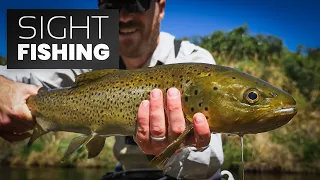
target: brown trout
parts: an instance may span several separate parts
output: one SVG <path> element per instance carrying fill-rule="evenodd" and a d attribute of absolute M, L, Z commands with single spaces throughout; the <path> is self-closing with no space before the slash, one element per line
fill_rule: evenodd
<path fill-rule="evenodd" d="M 132 70 L 120 70 L 110 69 L 94 71 L 82 74 L 76 77 L 75 85 L 71 87 L 40 92 L 27 100 L 27 104 L 37 123 L 29 142 L 29 147 L 39 137 L 49 132 L 64 131 L 84 134 L 83 136 L 75 137 L 71 142 L 65 154 L 64 159 L 83 146 L 87 147 L 89 159 L 98 155 L 104 147 L 106 137 L 115 135 L 128 136 L 135 134 L 137 113 L 141 101 L 149 98 L 150 91 L 155 88 L 161 89 L 165 93 L 171 86 L 180 89 L 184 115 L 187 123 L 185 131 L 159 155 L 152 160 L 151 164 L 161 169 L 174 152 L 182 147 L 184 138 L 193 131 L 192 118 L 195 113 L 200 112 L 206 116 L 212 133 L 224 133 L 241 135 L 271 131 L 288 123 L 297 114 L 296 103 L 292 96 L 260 79 L 232 68 L 216 65 L 197 63 L 183 63 L 144 68 Z"/>

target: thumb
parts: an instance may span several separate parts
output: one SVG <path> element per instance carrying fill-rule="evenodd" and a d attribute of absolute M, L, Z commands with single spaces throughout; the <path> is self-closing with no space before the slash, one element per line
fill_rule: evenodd
<path fill-rule="evenodd" d="M 27 100 L 30 96 L 35 95 L 37 94 L 40 88 L 41 87 L 39 87 L 32 85 L 26 85 L 25 92 L 26 92 L 23 98 L 24 98 L 24 103 L 20 109 L 18 110 L 22 111 L 20 113 L 24 115 L 24 118 L 28 120 L 32 120 L 33 119 L 32 114 L 26 103 Z"/>
<path fill-rule="evenodd" d="M 21 114 L 25 115 L 24 116 L 24 120 L 25 119 L 29 121 L 33 121 L 33 116 L 30 110 L 27 105 L 26 103 L 24 106 L 23 104 L 23 107 L 19 110 L 21 110 Z M 29 124 L 32 125 L 34 124 Z"/>
<path fill-rule="evenodd" d="M 41 87 L 38 87 L 33 85 L 25 84 L 26 88 L 25 86 L 26 94 L 32 95 L 36 95 Z"/>

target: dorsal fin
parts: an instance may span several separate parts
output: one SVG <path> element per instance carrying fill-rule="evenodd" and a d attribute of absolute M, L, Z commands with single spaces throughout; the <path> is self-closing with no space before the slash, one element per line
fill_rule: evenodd
<path fill-rule="evenodd" d="M 105 69 L 101 70 L 96 70 L 89 72 L 81 74 L 77 76 L 76 77 L 75 82 L 76 86 L 80 86 L 87 83 L 101 78 L 107 75 L 112 73 L 117 72 L 120 70 L 118 69 Z"/>

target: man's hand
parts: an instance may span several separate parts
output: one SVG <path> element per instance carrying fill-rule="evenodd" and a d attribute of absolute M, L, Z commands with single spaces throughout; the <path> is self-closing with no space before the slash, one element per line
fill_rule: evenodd
<path fill-rule="evenodd" d="M 181 95 L 178 89 L 174 88 L 170 88 L 167 92 L 167 106 L 166 110 L 167 112 L 165 116 L 162 90 L 156 89 L 152 90 L 150 96 L 150 100 L 144 100 L 140 105 L 138 113 L 138 118 L 137 133 L 134 139 L 144 153 L 149 154 L 157 155 L 160 153 L 184 131 L 186 126 L 185 120 L 182 109 L 181 99 Z M 194 145 L 196 147 L 204 147 L 208 145 L 211 137 L 210 132 L 209 126 L 205 117 L 202 113 L 196 113 L 193 118 L 194 130 L 194 135 L 189 137 L 186 142 L 190 145 Z M 155 141 L 150 137 L 160 138 L 165 137 L 168 132 L 168 135 L 165 140 L 161 141 Z M 166 115 L 168 119 L 168 126 L 166 123 Z"/>
<path fill-rule="evenodd" d="M 28 108 L 26 104 L 26 99 L 31 95 L 37 94 L 39 88 L 35 86 L 21 83 L 17 83 L 9 80 L 1 76 L 0 77 L 0 136 L 10 142 L 23 140 L 31 136 L 30 134 L 25 132 L 33 128 L 34 124 L 31 113 Z"/>

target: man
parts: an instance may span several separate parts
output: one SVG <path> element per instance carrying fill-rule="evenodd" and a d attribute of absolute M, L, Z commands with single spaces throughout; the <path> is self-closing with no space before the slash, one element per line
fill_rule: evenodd
<path fill-rule="evenodd" d="M 215 62 L 210 53 L 205 50 L 184 40 L 181 44 L 175 44 L 174 37 L 167 33 L 160 33 L 160 22 L 164 18 L 165 10 L 166 0 L 142 0 L 128 1 L 124 4 L 114 0 L 99 0 L 99 8 L 120 8 L 120 14 L 119 24 L 120 60 L 123 69 L 134 69 L 138 68 L 165 64 L 194 62 L 215 64 Z M 116 142 L 114 148 L 114 153 L 116 157 L 120 162 L 122 167 L 126 170 L 141 168 L 149 168 L 147 157 L 157 155 L 161 152 L 176 138 L 185 130 L 185 120 L 183 116 L 181 104 L 180 93 L 176 88 L 170 88 L 167 93 L 167 104 L 163 104 L 163 93 L 160 89 L 155 89 L 151 91 L 149 100 L 142 101 L 137 114 L 137 118 L 138 126 L 136 135 L 132 138 L 128 137 L 116 137 Z M 32 117 L 25 103 L 26 98 L 32 94 L 36 94 L 39 88 L 44 85 L 48 86 L 52 88 L 70 86 L 74 80 L 76 74 L 92 71 L 87 69 L 83 70 L 21 70 L 17 71 L 11 70 L 1 67 L 0 74 L 7 78 L 0 77 L 0 136 L 9 141 L 21 140 L 27 138 L 28 134 L 23 132 L 33 127 Z M 166 166 L 164 173 L 169 176 L 179 179 L 207 179 L 215 175 L 219 175 L 219 170 L 223 161 L 223 152 L 220 134 L 210 134 L 209 127 L 205 117 L 202 113 L 196 113 L 193 118 L 194 122 L 194 142 L 193 146 L 202 148 L 201 152 L 192 147 L 186 148 L 172 157 Z M 164 110 L 165 105 L 168 109 L 168 126 L 166 129 Z M 23 133 L 18 135 L 12 132 Z"/>

